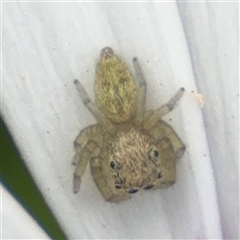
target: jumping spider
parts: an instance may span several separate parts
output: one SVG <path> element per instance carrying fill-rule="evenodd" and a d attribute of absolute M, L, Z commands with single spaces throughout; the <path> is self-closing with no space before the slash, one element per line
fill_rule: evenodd
<path fill-rule="evenodd" d="M 116 202 L 130 198 L 131 194 L 135 193 L 140 189 L 154 189 L 172 185 L 175 181 L 175 166 L 176 160 L 182 156 L 185 150 L 185 146 L 175 132 L 168 124 L 161 120 L 161 117 L 173 110 L 177 102 L 182 96 L 184 88 L 179 89 L 175 96 L 166 104 L 159 108 L 153 111 L 145 111 L 146 83 L 139 64 L 137 58 L 133 58 L 133 63 L 136 73 L 137 83 L 127 67 L 113 51 L 110 47 L 104 47 L 100 54 L 100 59 L 96 71 L 96 77 L 95 88 L 97 107 L 91 100 L 81 84 L 78 80 L 74 81 L 82 100 L 91 113 L 94 115 L 98 123 L 88 127 L 81 131 L 74 143 L 76 153 L 74 157 L 74 163 L 76 167 L 74 174 L 73 188 L 75 193 L 79 192 L 80 186 L 81 178 L 89 161 L 93 178 L 102 195 L 107 201 Z"/>

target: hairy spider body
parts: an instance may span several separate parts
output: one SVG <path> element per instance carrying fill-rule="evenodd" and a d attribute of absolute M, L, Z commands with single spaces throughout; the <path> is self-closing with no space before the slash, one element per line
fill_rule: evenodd
<path fill-rule="evenodd" d="M 137 78 L 137 83 L 134 79 L 131 73 L 119 57 L 118 58 L 110 47 L 104 47 L 101 52 L 99 61 L 96 72 L 95 90 L 97 106 L 92 102 L 79 81 L 74 81 L 84 103 L 97 119 L 98 123 L 81 131 L 74 143 L 76 153 L 74 159 L 74 164 L 77 165 L 74 174 L 74 192 L 79 192 L 81 179 L 88 162 L 90 161 L 92 175 L 95 182 L 103 196 L 108 201 L 117 202 L 129 198 L 131 194 L 135 193 L 140 189 L 154 189 L 172 185 L 175 181 L 175 166 L 176 160 L 182 156 L 185 150 L 185 146 L 171 127 L 166 123 L 161 120 L 162 116 L 173 110 L 184 91 L 182 87 L 178 92 L 167 104 L 153 111 L 145 111 L 145 105 L 146 83 L 136 58 L 133 59 L 134 66 Z"/>
<path fill-rule="evenodd" d="M 137 98 L 138 100 L 137 86 L 131 73 L 124 63 L 115 55 L 111 49 L 105 49 L 107 50 L 102 52 L 98 65 L 96 75 L 95 90 L 97 102 L 99 109 L 109 118 L 114 122 L 119 123 L 129 121 L 134 115 L 137 109 Z"/>

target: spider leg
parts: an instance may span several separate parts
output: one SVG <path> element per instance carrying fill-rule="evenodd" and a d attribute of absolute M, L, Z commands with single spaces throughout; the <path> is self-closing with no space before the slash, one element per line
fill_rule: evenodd
<path fill-rule="evenodd" d="M 92 101 L 91 99 L 80 82 L 78 80 L 74 80 L 74 82 L 76 86 L 77 90 L 80 94 L 82 100 L 85 105 L 94 116 L 98 122 L 99 123 L 109 132 L 114 133 L 116 129 L 115 128 L 113 124 L 103 115 Z"/>
<path fill-rule="evenodd" d="M 148 132 L 151 136 L 156 142 L 156 146 L 159 151 L 159 156 L 160 168 L 161 176 L 159 180 L 155 182 L 154 190 L 155 189 L 162 187 L 167 187 L 173 184 L 174 184 L 175 180 L 176 166 L 176 160 L 178 160 L 184 154 L 185 148 L 184 144 L 183 143 L 175 132 L 171 127 L 171 126 L 166 123 L 160 119 L 159 119 L 152 129 L 151 128 Z"/>
<path fill-rule="evenodd" d="M 80 158 L 79 157 L 84 147 L 89 140 L 92 140 L 98 143 L 100 143 L 102 139 L 102 135 L 103 133 L 100 125 L 98 124 L 94 124 L 96 125 L 92 125 L 82 130 L 79 134 L 74 142 L 75 151 L 76 153 L 73 159 L 72 165 L 77 165 Z"/>
<path fill-rule="evenodd" d="M 142 122 L 143 120 L 145 106 L 146 92 L 146 82 L 143 74 L 139 63 L 137 57 L 133 58 L 133 65 L 135 69 L 137 82 L 138 82 L 139 93 L 138 104 L 136 116 L 136 120 Z"/>
<path fill-rule="evenodd" d="M 160 119 L 159 120 L 152 129 L 149 130 L 149 132 L 153 138 L 157 141 L 159 141 L 164 138 L 168 138 L 170 141 L 173 148 L 174 153 L 177 159 L 181 158 L 184 153 L 185 149 L 185 146 L 181 140 L 172 128 L 172 127 Z"/>
<path fill-rule="evenodd" d="M 76 166 L 74 174 L 74 180 L 73 185 L 74 193 L 76 193 L 79 191 L 80 187 L 81 178 L 83 175 L 89 160 L 93 157 L 97 156 L 99 153 L 100 148 L 99 147 L 100 143 L 102 139 L 102 131 L 100 125 L 97 124 L 89 127 L 80 132 L 80 133 L 74 142 L 74 145 L 76 153 L 74 157 L 73 165 L 77 165 Z"/>
<path fill-rule="evenodd" d="M 126 191 L 121 189 L 116 189 L 114 185 L 114 179 L 111 174 L 109 170 L 109 166 L 104 166 L 99 163 L 104 160 L 100 157 L 91 158 L 90 164 L 91 166 L 91 171 L 93 178 L 94 181 L 102 195 L 105 199 L 106 200 L 110 202 L 118 202 L 120 201 L 129 199 L 131 197 L 130 194 L 126 193 Z"/>
<path fill-rule="evenodd" d="M 168 103 L 155 110 L 153 114 L 147 119 L 144 121 L 143 125 L 144 129 L 148 130 L 152 128 L 157 122 L 160 118 L 170 112 L 177 106 L 177 102 L 181 99 L 185 90 L 184 88 L 180 88 L 176 94 L 175 94 L 173 98 L 170 99 Z"/>
<path fill-rule="evenodd" d="M 161 154 L 161 172 L 162 176 L 157 183 L 154 188 L 165 187 L 171 186 L 175 182 L 176 164 L 176 157 L 173 150 L 173 147 L 169 138 L 165 137 L 163 137 L 159 142 L 159 144 L 158 144 Z"/>

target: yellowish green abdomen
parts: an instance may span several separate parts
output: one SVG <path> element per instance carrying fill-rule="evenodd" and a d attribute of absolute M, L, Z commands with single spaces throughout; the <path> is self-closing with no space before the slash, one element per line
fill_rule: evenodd
<path fill-rule="evenodd" d="M 96 86 L 95 90 L 97 103 L 102 112 L 113 121 L 118 123 L 127 121 L 131 119 L 135 113 L 137 108 L 137 100 L 138 96 L 137 91 L 137 87 L 133 77 L 126 65 L 114 54 L 110 55 L 106 55 L 100 59 L 97 69 L 96 78 Z"/>

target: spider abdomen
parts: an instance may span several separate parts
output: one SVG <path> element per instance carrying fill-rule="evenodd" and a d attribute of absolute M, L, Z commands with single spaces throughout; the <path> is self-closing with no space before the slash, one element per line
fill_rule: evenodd
<path fill-rule="evenodd" d="M 126 65 L 120 60 L 120 58 L 113 53 L 112 49 L 107 47 L 102 50 L 100 60 L 97 67 L 96 80 L 95 89 L 96 93 L 97 103 L 102 112 L 113 121 L 118 123 L 125 122 L 131 119 L 135 113 L 137 108 L 137 87 L 134 79 L 131 73 L 128 69 Z"/>

